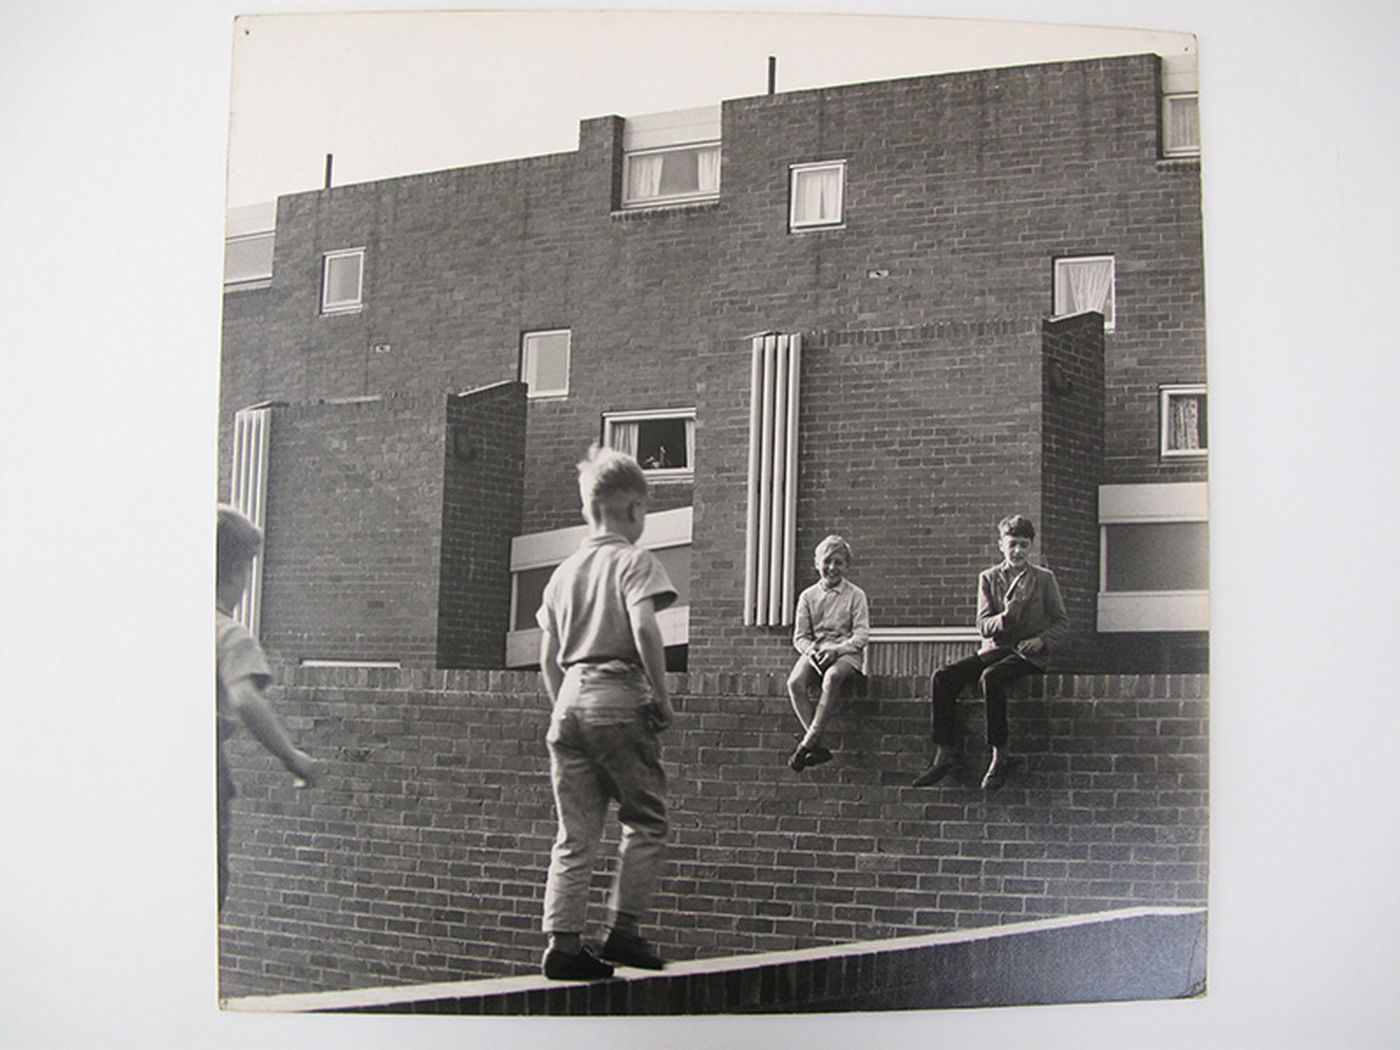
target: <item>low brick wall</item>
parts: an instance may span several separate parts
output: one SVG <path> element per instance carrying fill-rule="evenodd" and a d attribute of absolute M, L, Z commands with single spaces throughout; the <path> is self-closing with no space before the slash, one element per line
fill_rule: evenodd
<path fill-rule="evenodd" d="M 967 767 L 932 790 L 907 786 L 925 762 L 930 717 L 922 678 L 875 678 L 848 702 L 831 735 L 836 761 L 796 776 L 784 764 L 798 730 L 779 675 L 678 675 L 672 681 L 680 717 L 664 739 L 674 839 L 649 934 L 666 957 L 681 960 L 865 941 L 1142 905 L 1202 905 L 1206 895 L 1207 691 L 1204 676 L 1051 676 L 1032 682 L 1012 705 L 1012 742 L 1024 763 L 1005 789 L 986 795 L 976 787 L 983 756 L 981 704 L 963 703 Z M 221 993 L 228 997 L 529 974 L 538 964 L 543 877 L 554 826 L 544 743 L 549 711 L 535 675 L 517 672 L 302 669 L 291 672 L 277 703 L 296 739 L 326 763 L 319 785 L 299 791 L 245 733 L 231 749 L 240 796 L 234 805 L 233 883 L 220 938 Z M 602 926 L 616 822 L 609 827 L 594 887 L 591 936 Z"/>

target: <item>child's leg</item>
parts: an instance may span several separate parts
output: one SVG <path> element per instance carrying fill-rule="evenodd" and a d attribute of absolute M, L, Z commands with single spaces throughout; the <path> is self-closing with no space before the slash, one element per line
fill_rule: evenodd
<path fill-rule="evenodd" d="M 1008 744 L 1009 735 L 1006 691 L 1011 684 L 1030 675 L 1041 673 L 1040 668 L 1017 654 L 1013 653 L 988 667 L 981 675 L 981 686 L 985 702 L 987 725 L 987 738 L 990 746 L 1004 751 Z"/>
<path fill-rule="evenodd" d="M 804 730 L 808 729 L 816 712 L 816 705 L 811 698 L 811 692 L 820 682 L 818 674 L 804 654 L 800 654 L 787 680 L 787 686 L 792 706 Z"/>
<path fill-rule="evenodd" d="M 984 668 L 980 656 L 974 655 L 940 668 L 933 673 L 930 683 L 930 696 L 932 704 L 932 736 L 934 744 L 940 747 L 951 747 L 955 742 L 956 701 L 963 689 L 981 675 Z"/>
<path fill-rule="evenodd" d="M 661 876 L 669 828 L 665 798 L 665 774 L 660 762 L 660 747 L 656 736 L 640 724 L 629 734 L 630 754 L 621 755 L 622 761 L 610 768 L 616 784 L 622 830 L 619 847 L 619 868 L 610 901 L 614 928 L 636 934 L 638 925 L 649 913 L 653 894 Z"/>
<path fill-rule="evenodd" d="M 842 689 L 847 681 L 856 674 L 856 668 L 849 662 L 842 658 L 827 669 L 822 678 L 821 697 L 801 745 L 809 748 L 818 745 L 823 730 L 840 706 Z"/>
<path fill-rule="evenodd" d="M 543 928 L 564 951 L 578 951 L 577 939 L 585 928 L 587 900 L 594 859 L 609 801 L 608 795 L 585 753 L 570 744 L 572 718 L 567 714 L 551 727 L 548 742 L 551 760 L 551 775 L 559 830 L 552 847 L 545 892 Z"/>

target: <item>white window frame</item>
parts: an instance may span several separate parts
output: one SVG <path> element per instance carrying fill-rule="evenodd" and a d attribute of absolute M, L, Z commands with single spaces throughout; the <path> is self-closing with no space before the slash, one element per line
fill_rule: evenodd
<path fill-rule="evenodd" d="M 321 314 L 326 315 L 357 312 L 361 310 L 363 305 L 364 276 L 366 251 L 364 247 L 358 247 L 324 252 L 321 279 Z M 333 301 L 329 298 L 330 287 L 329 272 L 333 261 L 350 257 L 358 258 L 358 268 L 356 290 L 353 298 Z"/>
<path fill-rule="evenodd" d="M 837 229 L 845 227 L 845 193 L 847 160 L 841 160 L 804 163 L 789 165 L 789 231 Z M 832 219 L 799 221 L 797 215 L 799 178 L 801 174 L 824 170 L 837 170 L 839 174 L 837 217 Z"/>
<path fill-rule="evenodd" d="M 1100 577 L 1097 598 L 1096 623 L 1098 631 L 1106 633 L 1205 631 L 1210 627 L 1209 590 L 1108 591 L 1108 526 L 1125 524 L 1202 523 L 1209 521 L 1207 485 L 1203 483 L 1102 484 L 1099 490 L 1100 549 L 1099 554 Z"/>
<path fill-rule="evenodd" d="M 529 399 L 566 397 L 569 392 L 569 378 L 571 371 L 572 339 L 571 328 L 556 328 L 522 332 L 520 344 L 520 379 L 527 384 Z M 537 389 L 535 378 L 538 372 L 538 360 L 536 348 L 531 345 L 532 341 L 541 337 L 566 335 L 564 370 L 565 380 L 562 388 Z"/>
<path fill-rule="evenodd" d="M 1104 312 L 1104 332 L 1110 332 L 1115 329 L 1117 317 L 1116 298 L 1116 256 L 1111 254 L 1100 254 L 1096 255 L 1072 255 L 1058 256 L 1053 259 L 1052 296 L 1052 312 L 1054 316 L 1061 317 L 1070 315 L 1061 308 L 1066 296 L 1062 295 L 1062 282 L 1065 278 L 1064 274 L 1067 267 L 1076 264 L 1107 261 L 1109 265 L 1109 286 L 1107 296 L 1108 310 Z"/>
<path fill-rule="evenodd" d="M 1160 419 L 1160 454 L 1163 459 L 1199 459 L 1208 458 L 1209 437 L 1207 429 L 1207 443 L 1205 447 L 1194 449 L 1174 449 L 1169 446 L 1171 429 L 1170 422 L 1171 417 L 1170 404 L 1173 398 L 1192 396 L 1207 397 L 1206 406 L 1208 411 L 1207 388 L 1205 384 L 1173 384 L 1160 387 L 1159 413 Z"/>
<path fill-rule="evenodd" d="M 1175 92 L 1162 95 L 1162 137 L 1164 157 L 1190 157 L 1199 156 L 1201 151 L 1199 136 L 1199 97 L 1197 92 Z M 1197 137 L 1195 142 L 1180 144 L 1172 143 L 1169 138 L 1169 131 L 1172 126 L 1170 111 L 1174 105 L 1188 101 L 1197 105 Z"/>
<path fill-rule="evenodd" d="M 624 153 L 622 180 L 622 196 L 621 208 L 626 209 L 651 208 L 715 200 L 719 199 L 722 180 L 722 158 L 721 143 L 718 139 L 685 143 L 673 144 L 653 148 L 629 150 Z M 714 190 L 699 190 L 683 193 L 660 194 L 650 197 L 632 198 L 627 196 L 628 188 L 631 184 L 630 171 L 634 158 L 692 151 L 712 148 L 716 154 L 716 182 Z"/>
<path fill-rule="evenodd" d="M 616 423 L 679 419 L 686 421 L 688 449 L 695 447 L 693 430 L 696 413 L 695 407 L 677 409 L 607 412 L 603 414 L 603 444 L 610 448 L 616 447 L 613 441 L 613 428 Z M 685 468 L 643 469 L 649 480 L 660 481 L 678 481 L 693 480 L 694 474 L 693 456 Z"/>

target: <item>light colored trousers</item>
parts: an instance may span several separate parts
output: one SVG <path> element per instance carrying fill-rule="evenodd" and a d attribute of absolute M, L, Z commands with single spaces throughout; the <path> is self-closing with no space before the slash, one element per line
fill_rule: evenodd
<path fill-rule="evenodd" d="M 620 861 L 610 900 L 612 915 L 627 914 L 639 920 L 647 913 L 661 872 L 668 827 L 665 800 L 665 779 L 657 736 L 649 727 L 642 708 L 650 696 L 644 672 L 635 665 L 618 661 L 602 664 L 577 664 L 569 667 L 555 705 L 547 739 L 558 824 L 546 882 L 543 928 L 546 932 L 583 933 L 589 889 L 597 849 L 610 802 L 617 801 L 621 825 Z"/>

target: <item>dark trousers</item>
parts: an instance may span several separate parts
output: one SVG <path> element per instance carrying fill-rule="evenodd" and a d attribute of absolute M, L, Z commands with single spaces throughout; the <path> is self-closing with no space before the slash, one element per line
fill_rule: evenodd
<path fill-rule="evenodd" d="M 975 681 L 979 682 L 985 703 L 988 744 L 1004 749 L 1008 742 L 1007 699 L 1006 692 L 1011 684 L 1030 675 L 1043 673 L 1042 669 L 1010 649 L 996 649 L 965 658 L 936 670 L 931 677 L 930 691 L 933 709 L 933 740 L 936 745 L 949 746 L 955 742 L 955 712 L 957 699 L 964 688 Z"/>

